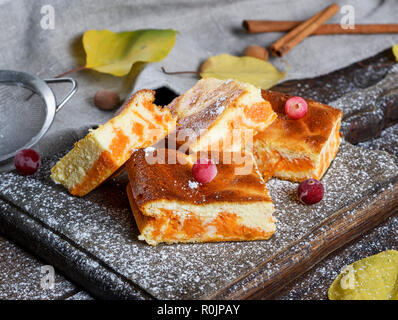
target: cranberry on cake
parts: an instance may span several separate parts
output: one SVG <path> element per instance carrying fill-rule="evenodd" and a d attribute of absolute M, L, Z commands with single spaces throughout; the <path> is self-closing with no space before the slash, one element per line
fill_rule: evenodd
<path fill-rule="evenodd" d="M 265 179 L 272 177 L 298 182 L 311 178 L 320 180 L 337 154 L 340 143 L 340 128 L 342 116 L 342 111 L 321 103 L 312 100 L 306 99 L 308 109 L 305 115 L 298 119 L 292 119 L 286 114 L 285 107 L 286 101 L 293 96 L 277 92 L 269 91 L 262 91 L 263 98 L 271 103 L 273 109 L 278 115 L 277 119 L 269 126 L 254 137 L 254 153 L 259 169 L 263 173 Z"/>

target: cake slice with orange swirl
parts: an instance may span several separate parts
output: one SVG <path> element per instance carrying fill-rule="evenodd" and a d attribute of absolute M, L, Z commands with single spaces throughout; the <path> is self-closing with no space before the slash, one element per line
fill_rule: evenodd
<path fill-rule="evenodd" d="M 126 166 L 130 183 L 127 187 L 127 192 L 133 214 L 140 232 L 139 239 L 145 241 L 152 246 L 160 243 L 234 241 L 269 239 L 275 231 L 275 223 L 272 215 L 274 207 L 264 181 L 258 171 L 252 154 L 222 153 L 212 157 L 217 165 L 217 175 L 211 182 L 203 184 L 194 180 L 192 173 L 193 157 L 172 149 L 157 149 L 151 148 L 135 151 Z"/>
<path fill-rule="evenodd" d="M 51 178 L 57 183 L 64 185 L 72 195 L 84 196 L 114 174 L 129 158 L 135 148 L 144 148 L 152 145 L 165 137 L 170 131 L 174 130 L 176 122 L 167 108 L 161 108 L 154 104 L 155 92 L 151 90 L 141 90 L 134 94 L 125 105 L 123 111 L 103 125 L 94 130 L 91 130 L 87 136 L 76 143 L 73 149 L 61 159 L 57 163 L 51 170 Z"/>
<path fill-rule="evenodd" d="M 250 142 L 255 134 L 262 131 L 274 121 L 277 117 L 269 102 L 263 99 L 260 89 L 250 84 L 232 80 L 222 80 L 211 78 L 206 78 L 198 81 L 196 85 L 180 96 L 176 98 L 167 106 L 176 117 L 178 122 L 176 130 L 167 139 L 178 148 L 182 146 L 192 153 L 202 150 L 213 150 L 239 152 Z"/>
<path fill-rule="evenodd" d="M 263 98 L 270 102 L 274 111 L 278 114 L 278 118 L 269 126 L 254 137 L 254 153 L 259 169 L 263 174 L 265 179 L 272 177 L 298 182 L 312 178 L 320 180 L 337 154 L 340 143 L 340 135 L 339 131 L 342 117 L 342 111 L 321 103 L 312 100 L 306 99 L 308 110 L 306 115 L 300 119 L 296 120 L 289 119 L 285 112 L 285 103 L 291 96 L 283 93 L 268 91 L 262 91 Z"/>

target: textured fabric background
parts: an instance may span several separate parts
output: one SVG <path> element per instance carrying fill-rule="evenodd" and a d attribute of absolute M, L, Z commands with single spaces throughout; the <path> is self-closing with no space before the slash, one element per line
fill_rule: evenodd
<path fill-rule="evenodd" d="M 306 19 L 334 1 L 341 5 L 350 4 L 354 6 L 356 15 L 356 23 L 380 23 L 397 22 L 398 0 L 347 0 L 337 1 L 301 0 L 265 0 L 239 1 L 221 0 L 217 1 L 171 0 L 108 1 L 104 0 L 91 1 L 73 0 L 68 1 L 54 0 L 0 0 L 0 69 L 14 69 L 29 72 L 43 78 L 53 77 L 77 66 L 84 65 L 85 56 L 81 44 L 81 34 L 88 29 L 109 29 L 115 32 L 145 28 L 173 28 L 179 31 L 176 44 L 169 56 L 159 63 L 147 65 L 136 80 L 135 85 L 126 78 L 119 78 L 90 71 L 79 72 L 71 75 L 79 82 L 79 91 L 57 116 L 53 125 L 41 145 L 60 130 L 77 128 L 103 122 L 112 116 L 113 112 L 99 111 L 91 102 L 96 91 L 101 88 L 115 89 L 123 93 L 124 97 L 141 88 L 157 88 L 165 85 L 180 93 L 192 86 L 198 78 L 190 75 L 180 76 L 168 76 L 161 73 L 160 68 L 162 66 L 169 70 L 196 70 L 207 57 L 223 53 L 240 54 L 249 43 L 267 46 L 280 37 L 280 33 L 246 35 L 241 28 L 242 19 L 273 19 L 277 20 Z M 398 42 L 398 35 L 338 35 L 334 36 L 315 36 L 307 39 L 284 57 L 291 67 L 286 79 L 310 77 L 326 73 L 372 55 Z M 51 30 L 43 30 L 40 23 L 42 18 L 41 9 L 45 5 L 51 5 L 55 12 L 55 28 Z M 280 68 L 286 66 L 278 59 L 272 58 L 271 62 Z M 54 89 L 58 97 L 65 92 L 67 86 Z M 330 22 L 339 22 L 343 14 L 337 14 Z"/>

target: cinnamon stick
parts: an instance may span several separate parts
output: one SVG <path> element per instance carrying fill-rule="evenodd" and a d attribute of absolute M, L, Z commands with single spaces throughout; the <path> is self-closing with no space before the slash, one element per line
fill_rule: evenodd
<path fill-rule="evenodd" d="M 333 4 L 326 8 L 309 19 L 300 24 L 293 29 L 284 36 L 270 46 L 271 53 L 276 56 L 280 57 L 284 55 L 299 43 L 316 30 L 325 22 L 330 18 L 336 13 L 338 12 L 339 8 L 337 4 Z"/>
<path fill-rule="evenodd" d="M 310 35 L 318 35 L 341 34 L 375 34 L 398 33 L 398 24 L 355 24 L 353 29 L 343 29 L 340 24 L 323 24 Z M 243 20 L 243 28 L 250 34 L 255 33 L 276 32 L 280 32 L 289 31 L 296 27 L 304 21 L 283 21 L 261 20 Z"/>

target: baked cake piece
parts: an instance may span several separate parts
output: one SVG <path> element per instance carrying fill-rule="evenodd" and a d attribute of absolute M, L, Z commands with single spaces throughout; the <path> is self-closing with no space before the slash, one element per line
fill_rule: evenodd
<path fill-rule="evenodd" d="M 126 162 L 135 148 L 145 148 L 164 138 L 169 132 L 175 129 L 176 122 L 167 108 L 162 109 L 154 104 L 155 92 L 151 90 L 141 90 L 130 99 L 121 113 L 96 129 L 90 131 L 86 137 L 76 143 L 73 149 L 59 161 L 52 169 L 51 178 L 57 183 L 64 185 L 72 195 L 83 196 L 101 184 Z"/>
<path fill-rule="evenodd" d="M 260 89 L 249 84 L 231 80 L 224 81 L 212 78 L 199 80 L 196 85 L 182 95 L 176 98 L 167 106 L 177 118 L 177 129 L 169 137 L 169 142 L 172 141 L 179 148 L 183 143 L 189 152 L 194 153 L 200 150 L 214 150 L 240 152 L 249 140 L 252 142 L 253 135 L 263 130 L 275 120 L 277 116 L 273 111 L 270 104 L 262 98 Z"/>
<path fill-rule="evenodd" d="M 206 184 L 197 183 L 192 176 L 192 166 L 193 160 L 188 156 L 178 151 L 170 149 L 159 149 L 155 151 L 145 149 L 134 152 L 126 166 L 130 183 L 127 187 L 127 193 L 136 222 L 140 232 L 139 240 L 144 240 L 151 245 L 156 245 L 160 243 L 232 241 L 269 239 L 276 229 L 273 216 L 274 207 L 266 187 L 265 183 L 257 169 L 252 155 L 247 153 L 244 157 L 235 159 L 232 154 L 230 164 L 223 164 L 224 158 L 221 157 L 217 165 L 218 173 L 214 180 Z M 177 158 L 181 160 L 176 164 L 167 164 Z M 158 163 L 151 164 L 153 156 L 158 159 Z M 250 169 L 246 172 L 237 172 L 243 168 Z M 243 158 L 245 163 L 240 164 Z"/>
<path fill-rule="evenodd" d="M 278 118 L 268 127 L 263 131 L 254 137 L 254 153 L 260 172 L 262 172 L 265 179 L 272 177 L 289 180 L 295 182 L 299 182 L 310 178 L 321 179 L 324 174 L 337 153 L 340 142 L 340 135 L 339 131 L 342 117 L 342 111 L 321 103 L 311 100 L 306 99 L 308 106 L 307 114 L 302 118 L 298 120 L 292 120 L 287 117 L 284 107 L 286 102 L 291 96 L 283 93 L 268 91 L 263 91 L 262 94 L 265 99 L 270 102 L 274 111 L 278 114 Z"/>

